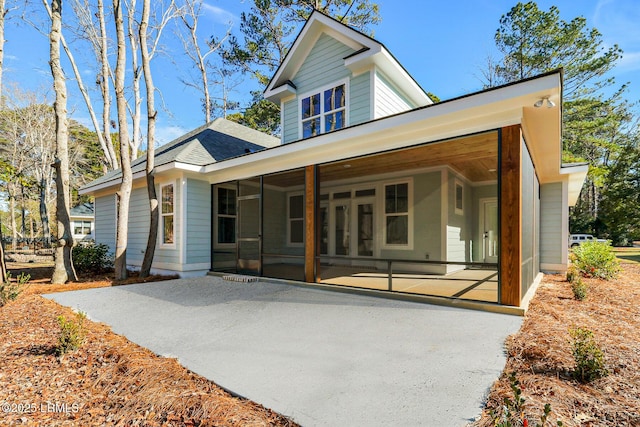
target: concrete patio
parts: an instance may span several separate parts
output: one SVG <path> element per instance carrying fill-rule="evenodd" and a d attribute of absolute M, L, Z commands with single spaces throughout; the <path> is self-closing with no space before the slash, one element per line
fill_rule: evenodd
<path fill-rule="evenodd" d="M 397 425 L 462 426 L 480 414 L 484 396 L 504 367 L 503 340 L 521 326 L 521 317 L 402 301 L 288 285 L 262 282 L 238 283 L 211 276 L 198 278 L 60 293 L 46 296 L 62 304 L 84 311 L 91 319 L 109 324 L 115 332 L 161 355 L 178 358 L 181 364 L 227 389 L 289 416 L 304 426 L 379 426 Z"/>

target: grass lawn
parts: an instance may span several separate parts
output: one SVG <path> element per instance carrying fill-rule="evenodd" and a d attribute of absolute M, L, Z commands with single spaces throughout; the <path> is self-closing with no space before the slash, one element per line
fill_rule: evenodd
<path fill-rule="evenodd" d="M 617 257 L 623 262 L 640 263 L 640 247 L 618 247 L 613 249 Z"/>
<path fill-rule="evenodd" d="M 0 308 L 0 403 L 2 407 L 0 425 L 71 425 L 94 426 L 136 425 L 153 426 L 295 426 L 293 422 L 285 417 L 251 401 L 232 396 L 212 382 L 184 368 L 175 359 L 161 357 L 113 333 L 108 326 L 85 320 L 86 336 L 84 344 L 77 350 L 60 357 L 55 354 L 60 328 L 55 320 L 59 315 L 71 320 L 76 316 L 71 310 L 39 295 L 45 293 L 112 285 L 114 281 L 105 276 L 85 278 L 80 282 L 55 287 L 48 283 L 51 273 L 50 266 L 18 265 L 9 263 L 14 278 L 22 271 L 32 274 L 32 283 L 17 299 Z"/>

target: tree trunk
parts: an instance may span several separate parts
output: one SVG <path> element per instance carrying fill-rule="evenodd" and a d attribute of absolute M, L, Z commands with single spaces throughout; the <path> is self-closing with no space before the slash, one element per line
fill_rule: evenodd
<path fill-rule="evenodd" d="M 144 0 L 143 5 L 142 19 L 140 25 L 139 33 L 142 58 L 142 66 L 145 80 L 147 109 L 148 114 L 147 123 L 147 142 L 146 165 L 146 178 L 150 212 L 150 225 L 146 250 L 140 272 L 140 277 L 147 277 L 150 273 L 155 251 L 158 231 L 159 218 L 158 203 L 155 187 L 154 173 L 155 137 L 155 128 L 156 114 L 154 98 L 154 86 L 150 66 L 150 59 L 148 47 L 147 32 L 149 18 L 150 0 Z"/>
<path fill-rule="evenodd" d="M 56 118 L 56 159 L 53 166 L 56 172 L 56 204 L 57 234 L 58 238 L 55 257 L 55 265 L 53 275 L 51 280 L 53 284 L 62 284 L 70 280 L 77 280 L 72 264 L 71 251 L 73 244 L 69 214 L 69 168 L 68 145 L 67 100 L 65 77 L 60 64 L 60 44 L 62 20 L 62 0 L 52 0 L 51 6 L 52 18 L 50 37 L 50 65 L 54 82 L 54 89 L 56 96 L 54 104 L 54 110 Z"/>
<path fill-rule="evenodd" d="M 2 76 L 3 72 L 4 50 L 4 45 L 5 41 L 4 36 L 4 30 L 5 26 L 4 24 L 5 18 L 7 11 L 5 5 L 5 0 L 0 0 L 0 106 L 4 105 L 3 104 L 2 99 Z"/>
<path fill-rule="evenodd" d="M 126 46 L 122 7 L 121 0 L 113 0 L 113 7 L 117 38 L 117 57 L 115 73 L 115 83 L 116 103 L 118 119 L 118 138 L 119 138 L 122 179 L 118 195 L 116 242 L 115 265 L 115 280 L 122 280 L 127 278 L 126 261 L 126 253 L 128 238 L 128 225 L 129 205 L 132 187 L 132 177 L 127 120 L 127 106 L 124 92 L 125 88 Z"/>
<path fill-rule="evenodd" d="M 43 244 L 45 248 L 49 248 L 51 245 L 51 237 L 50 233 L 48 213 L 46 195 L 46 184 L 44 178 L 40 182 L 39 188 L 40 192 L 39 197 L 39 210 L 40 218 L 42 223 L 43 237 Z"/>
<path fill-rule="evenodd" d="M 12 233 L 12 244 L 11 246 L 13 252 L 17 249 L 17 225 L 15 217 L 15 196 L 9 192 L 9 202 L 10 218 L 10 222 Z"/>
<path fill-rule="evenodd" d="M 76 79 L 78 87 L 82 95 L 86 105 L 99 142 L 104 154 L 106 165 L 109 169 L 117 169 L 117 160 L 109 132 L 106 136 L 101 133 L 100 128 L 89 94 L 84 86 L 82 76 L 77 66 L 73 55 L 66 42 L 65 38 L 60 33 L 60 40 L 68 58 Z M 52 18 L 52 12 L 45 0 L 42 0 L 45 7 L 50 18 Z M 103 105 L 103 115 L 105 111 L 108 114 L 109 109 Z M 106 45 L 107 41 L 105 35 L 104 44 Z M 108 94 L 108 83 L 102 85 L 106 85 Z M 104 19 L 102 14 L 102 21 Z"/>
<path fill-rule="evenodd" d="M 101 37 L 100 41 L 101 89 L 103 101 L 103 137 L 107 146 L 107 158 L 112 169 L 116 169 L 118 165 L 118 161 L 112 141 L 110 128 L 111 124 L 110 115 L 110 99 L 109 84 L 110 70 L 108 56 L 108 43 L 103 0 L 98 0 L 98 17 L 100 24 L 100 33 Z"/>
<path fill-rule="evenodd" d="M 3 238 L 1 226 L 0 224 L 0 283 L 4 283 L 8 280 L 5 260 L 4 255 L 4 251 Z"/>

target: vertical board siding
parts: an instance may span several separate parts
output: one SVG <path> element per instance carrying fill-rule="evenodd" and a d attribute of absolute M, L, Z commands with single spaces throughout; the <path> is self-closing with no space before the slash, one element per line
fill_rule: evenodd
<path fill-rule="evenodd" d="M 349 111 L 350 117 L 350 125 L 356 125 L 368 121 L 372 119 L 370 100 L 371 84 L 370 85 L 371 73 L 366 72 L 351 79 L 350 86 L 350 107 Z"/>
<path fill-rule="evenodd" d="M 568 243 L 562 241 L 562 221 L 563 215 L 562 192 L 562 183 L 549 183 L 540 186 L 540 263 L 545 264 L 562 264 L 562 247 Z"/>
<path fill-rule="evenodd" d="M 211 235 L 211 193 L 210 184 L 206 181 L 187 179 L 187 205 L 185 214 L 186 226 L 186 264 L 203 263 L 210 263 Z"/>
<path fill-rule="evenodd" d="M 375 74 L 375 105 L 374 118 L 376 119 L 409 110 L 414 107 L 410 103 L 398 90 L 394 88 L 387 78 L 377 71 Z"/>
<path fill-rule="evenodd" d="M 109 247 L 110 252 L 115 252 L 116 224 L 116 211 L 115 194 L 95 198 L 95 242 L 105 244 Z"/>

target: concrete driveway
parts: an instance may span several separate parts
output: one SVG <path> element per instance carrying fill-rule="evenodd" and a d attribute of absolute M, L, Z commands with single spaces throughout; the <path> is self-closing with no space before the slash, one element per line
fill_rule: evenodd
<path fill-rule="evenodd" d="M 46 296 L 66 306 L 85 311 L 91 319 L 109 324 L 115 332 L 161 355 L 175 357 L 186 367 L 231 391 L 291 417 L 304 426 L 462 426 L 480 414 L 483 400 L 491 384 L 499 375 L 505 364 L 503 344 L 506 337 L 520 327 L 522 319 L 514 316 L 444 307 L 265 282 L 242 283 L 225 281 L 217 277 L 205 277 L 53 294 Z"/>

